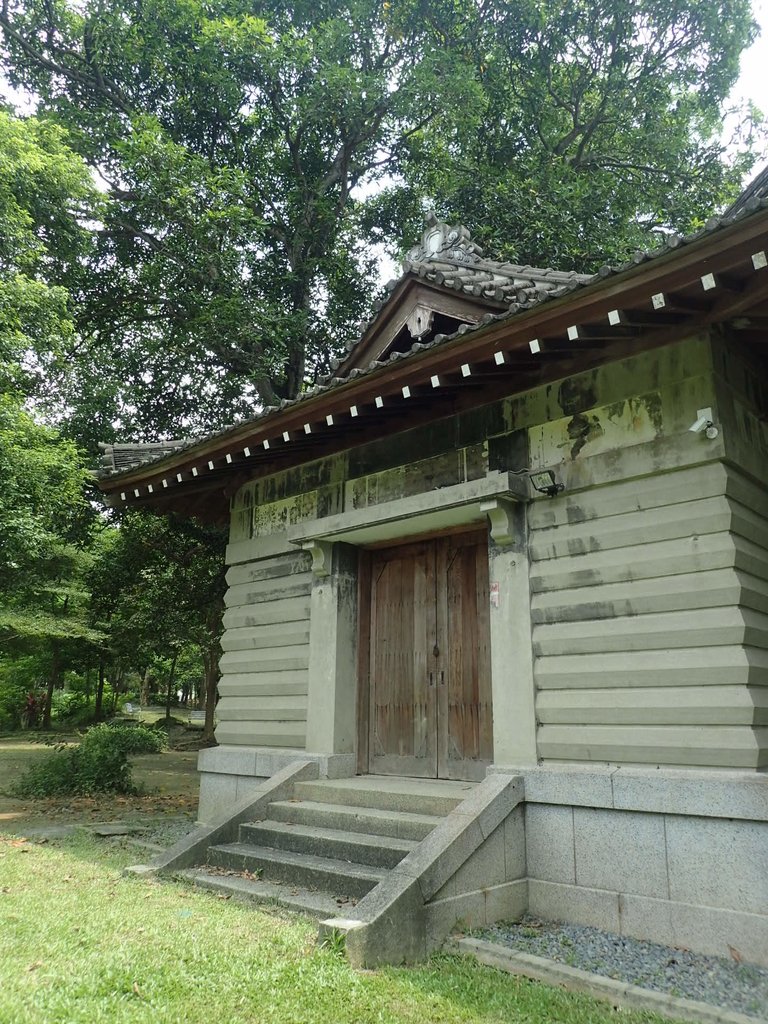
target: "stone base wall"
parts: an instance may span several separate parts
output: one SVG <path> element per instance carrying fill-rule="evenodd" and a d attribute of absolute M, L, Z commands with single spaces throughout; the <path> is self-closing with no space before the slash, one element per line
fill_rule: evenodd
<path fill-rule="evenodd" d="M 198 811 L 198 823 L 208 824 L 245 797 L 254 794 L 265 781 L 300 758 L 304 761 L 317 761 L 321 778 L 345 778 L 354 774 L 356 765 L 355 755 L 324 755 L 270 747 L 232 746 L 227 745 L 201 750 L 198 756 L 198 770 L 200 774 L 200 791 Z"/>
<path fill-rule="evenodd" d="M 768 966 L 768 777 L 737 773 L 611 768 L 588 770 L 551 767 L 525 770 L 525 834 L 529 913 L 547 919 L 569 921 L 708 954 L 730 957 L 735 949 L 745 961 Z"/>
<path fill-rule="evenodd" d="M 425 905 L 428 949 L 434 948 L 457 922 L 470 928 L 521 917 L 526 912 L 545 919 L 568 921 L 711 955 L 740 957 L 746 962 L 768 966 L 768 775 L 746 772 L 546 765 L 537 768 L 493 765 L 489 773 L 523 777 L 525 798 Z M 199 818 L 203 823 L 251 793 L 297 757 L 295 751 L 247 747 L 218 747 L 200 752 L 201 790 Z M 341 778 L 355 774 L 354 755 L 305 754 L 318 762 L 320 777 Z"/>

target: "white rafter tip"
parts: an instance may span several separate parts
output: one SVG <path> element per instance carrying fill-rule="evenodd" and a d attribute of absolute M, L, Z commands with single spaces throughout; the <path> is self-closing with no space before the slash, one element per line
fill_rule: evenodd
<path fill-rule="evenodd" d="M 197 467 L 193 467 L 192 470 L 192 475 L 195 477 L 199 476 L 198 475 L 198 471 Z"/>
<path fill-rule="evenodd" d="M 567 328 L 567 335 L 569 340 L 574 341 L 579 339 L 579 329 L 578 325 L 572 325 Z"/>
<path fill-rule="evenodd" d="M 166 478 L 163 478 L 162 483 L 163 488 L 167 488 L 169 486 L 168 481 Z"/>
<path fill-rule="evenodd" d="M 350 416 L 354 418 L 359 416 L 358 415 L 358 407 L 355 405 L 351 405 L 349 409 Z"/>
<path fill-rule="evenodd" d="M 209 462 L 208 460 L 208 469 L 212 471 L 215 467 L 214 468 L 214 463 L 211 459 Z"/>
<path fill-rule="evenodd" d="M 133 493 L 136 498 L 140 497 L 140 489 L 136 488 L 135 488 Z"/>
<path fill-rule="evenodd" d="M 265 450 L 269 450 L 270 446 L 270 444 L 269 440 L 265 439 L 264 439 L 262 443 L 263 443 L 263 447 Z"/>
<path fill-rule="evenodd" d="M 751 258 L 752 260 L 753 268 L 756 270 L 764 268 L 768 265 L 768 257 L 765 250 L 753 254 Z"/>
<path fill-rule="evenodd" d="M 438 388 L 440 385 L 440 379 L 438 375 L 432 375 L 431 378 L 431 384 L 433 388 Z"/>
<path fill-rule="evenodd" d="M 466 363 L 461 365 L 461 372 L 463 377 L 469 377 L 471 374 L 471 369 L 470 364 Z"/>
<path fill-rule="evenodd" d="M 305 423 L 303 428 L 306 435 L 307 434 L 308 435 L 312 433 L 311 423 Z"/>
<path fill-rule="evenodd" d="M 540 343 L 538 339 L 533 339 L 529 341 L 529 346 L 531 353 L 536 354 L 540 352 L 541 348 Z"/>
<path fill-rule="evenodd" d="M 621 314 L 619 310 L 611 310 L 608 314 L 608 321 L 610 325 L 615 326 L 621 324 Z"/>
<path fill-rule="evenodd" d="M 225 457 L 225 460 L 227 464 L 231 464 L 233 460 L 232 459 L 232 455 L 228 452 Z"/>
<path fill-rule="evenodd" d="M 651 300 L 653 308 L 658 310 L 666 306 L 666 298 L 664 293 L 657 293 L 653 295 Z"/>
<path fill-rule="evenodd" d="M 120 495 L 120 497 L 122 501 L 126 501 L 127 499 L 126 492 L 121 492 Z"/>
<path fill-rule="evenodd" d="M 148 484 L 147 489 L 150 494 L 154 492 L 154 488 L 152 484 Z"/>
<path fill-rule="evenodd" d="M 177 482 L 181 483 L 183 478 L 181 473 L 177 473 L 176 476 Z"/>
<path fill-rule="evenodd" d="M 290 434 L 288 431 L 284 431 L 282 435 L 283 437 L 284 442 L 289 442 L 291 438 L 290 439 Z"/>
<path fill-rule="evenodd" d="M 406 385 L 402 387 L 402 396 L 406 399 L 411 397 L 411 392 L 410 387 Z"/>
<path fill-rule="evenodd" d="M 375 400 L 375 404 L 376 408 L 383 408 L 384 404 L 384 401 L 382 396 L 376 396 Z"/>
<path fill-rule="evenodd" d="M 246 458 L 251 456 L 251 452 L 250 448 L 246 446 L 243 450 L 243 454 Z"/>
<path fill-rule="evenodd" d="M 334 425 L 334 418 L 332 414 L 328 414 L 327 416 L 326 414 L 326 423 L 329 427 Z"/>
<path fill-rule="evenodd" d="M 494 355 L 494 360 L 497 365 L 504 365 L 506 362 L 506 358 L 505 353 L 501 351 L 497 351 Z"/>
<path fill-rule="evenodd" d="M 716 288 L 716 281 L 714 275 L 711 273 L 702 276 L 701 279 L 702 286 L 705 291 L 710 290 Z"/>

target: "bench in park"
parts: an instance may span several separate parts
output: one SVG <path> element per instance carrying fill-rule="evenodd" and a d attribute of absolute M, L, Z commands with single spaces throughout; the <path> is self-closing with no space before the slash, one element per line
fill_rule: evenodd
<path fill-rule="evenodd" d="M 190 710 L 188 714 L 188 723 L 191 725 L 199 725 L 203 726 L 205 722 L 205 710 Z"/>
<path fill-rule="evenodd" d="M 130 717 L 136 717 L 140 714 L 141 710 L 141 706 L 128 702 L 123 706 L 123 713 Z"/>

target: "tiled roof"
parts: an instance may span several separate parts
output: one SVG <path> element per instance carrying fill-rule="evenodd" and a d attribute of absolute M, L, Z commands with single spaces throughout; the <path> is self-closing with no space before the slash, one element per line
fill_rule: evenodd
<path fill-rule="evenodd" d="M 165 456 L 176 452 L 195 442 L 188 439 L 149 443 L 98 444 L 102 453 L 99 475 L 107 475 L 123 472 L 157 460 Z"/>
<path fill-rule="evenodd" d="M 503 264 L 478 259 L 472 263 L 457 258 L 451 263 L 442 254 L 420 260 L 409 252 L 403 277 L 391 283 L 390 292 L 405 276 L 416 273 L 420 276 L 434 275 L 434 282 L 444 288 L 448 279 L 454 282 L 454 287 L 502 287 L 506 296 L 514 295 L 507 308 L 487 313 L 477 325 L 463 324 L 452 334 L 438 334 L 426 342 L 415 342 L 407 352 L 393 352 L 381 361 L 374 360 L 366 367 L 353 369 L 342 376 L 331 373 L 293 399 L 285 399 L 277 406 L 267 406 L 257 416 L 229 427 L 186 441 L 152 445 L 106 446 L 113 449 L 125 448 L 135 453 L 132 467 L 157 462 L 183 447 L 194 447 L 216 438 L 225 440 L 228 434 L 248 424 L 256 424 L 279 412 L 328 392 L 352 379 L 367 376 L 399 360 L 408 359 L 493 323 L 510 319 L 518 314 L 609 278 L 625 274 L 650 261 L 655 261 L 768 208 L 768 196 L 751 195 L 734 212 L 710 218 L 701 229 L 687 236 L 670 233 L 656 249 L 637 252 L 631 259 L 615 267 L 607 265 L 591 276 Z M 129 471 L 128 465 L 106 460 L 98 475 L 103 478 Z M 483 281 L 462 273 L 468 266 L 474 273 L 490 275 Z M 505 277 L 507 285 L 496 284 L 496 279 Z M 514 286 L 517 280 L 523 282 L 519 289 Z M 340 365 L 337 361 L 332 366 L 336 371 Z"/>
<path fill-rule="evenodd" d="M 346 352 L 353 354 L 360 341 L 376 322 L 380 311 L 388 304 L 393 293 L 406 277 L 415 276 L 432 285 L 496 307 L 529 306 L 544 298 L 560 294 L 573 285 L 588 283 L 594 276 L 496 261 L 486 259 L 480 247 L 473 241 L 467 228 L 462 225 L 449 225 L 439 221 L 433 213 L 426 216 L 426 229 L 419 244 L 409 251 L 402 264 L 402 274 L 385 285 L 387 296 L 374 304 L 374 317 L 360 326 L 360 337 L 349 341 Z M 335 370 L 348 364 L 346 360 L 331 363 Z"/>
<path fill-rule="evenodd" d="M 763 199 L 768 197 L 768 165 L 749 184 L 734 202 L 723 214 L 724 217 L 731 217 L 745 209 L 750 202 L 756 199 Z"/>

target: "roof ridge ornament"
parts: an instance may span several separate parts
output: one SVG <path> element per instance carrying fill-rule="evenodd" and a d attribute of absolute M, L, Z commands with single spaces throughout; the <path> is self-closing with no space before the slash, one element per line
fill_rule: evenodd
<path fill-rule="evenodd" d="M 434 211 L 430 209 L 425 216 L 426 228 L 423 233 L 420 243 L 407 253 L 405 264 L 445 259 L 457 263 L 471 264 L 479 262 L 483 255 L 482 250 L 472 239 L 469 229 L 463 225 L 450 225 L 439 220 Z"/>

